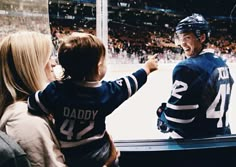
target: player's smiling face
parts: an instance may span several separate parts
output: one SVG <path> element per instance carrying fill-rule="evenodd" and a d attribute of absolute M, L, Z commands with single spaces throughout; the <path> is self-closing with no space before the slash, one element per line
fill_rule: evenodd
<path fill-rule="evenodd" d="M 182 33 L 178 34 L 178 38 L 180 46 L 181 46 L 184 51 L 186 56 L 192 57 L 197 55 L 202 49 L 201 36 L 199 40 L 197 37 L 193 34 L 195 33 L 189 32 L 187 33 Z"/>

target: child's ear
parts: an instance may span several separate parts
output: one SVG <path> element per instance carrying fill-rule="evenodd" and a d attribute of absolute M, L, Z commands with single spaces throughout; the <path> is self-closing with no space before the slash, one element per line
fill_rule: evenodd
<path fill-rule="evenodd" d="M 96 71 L 99 76 L 101 73 L 101 67 L 100 62 L 97 67 L 97 70 Z"/>
<path fill-rule="evenodd" d="M 98 63 L 96 71 L 98 75 L 101 75 L 102 66 L 102 62 L 100 60 L 99 63 Z"/>

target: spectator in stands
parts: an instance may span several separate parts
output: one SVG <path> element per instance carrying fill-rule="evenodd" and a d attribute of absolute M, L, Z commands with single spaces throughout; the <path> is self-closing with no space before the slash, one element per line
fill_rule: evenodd
<path fill-rule="evenodd" d="M 171 137 L 198 138 L 230 134 L 230 129 L 227 116 L 228 116 L 227 112 L 229 105 L 232 87 L 234 82 L 229 69 L 225 62 L 219 57 L 205 47 L 209 38 L 209 31 L 210 31 L 208 23 L 201 14 L 194 14 L 189 16 L 179 22 L 176 28 L 176 39 L 183 50 L 187 58 L 178 64 L 174 68 L 172 77 L 173 83 L 171 95 L 167 103 L 163 103 L 157 110 L 158 120 L 158 127 L 163 132 L 170 132 Z"/>
<path fill-rule="evenodd" d="M 64 156 L 60 151 L 59 144 L 50 126 L 50 119 L 46 117 L 42 118 L 32 115 L 28 113 L 27 104 L 27 99 L 29 95 L 41 89 L 45 88 L 49 81 L 54 80 L 53 69 L 54 64 L 51 64 L 50 57 L 53 47 L 49 36 L 35 32 L 26 32 L 18 32 L 7 36 L 1 41 L 0 48 L 0 129 L 15 140 L 27 154 L 32 166 L 43 167 L 62 167 L 66 166 L 64 163 Z"/>
<path fill-rule="evenodd" d="M 18 144 L 10 137 L 4 133 L 5 132 L 0 131 L 0 167 L 31 167 L 31 166 L 26 154 Z"/>
<path fill-rule="evenodd" d="M 110 114 L 120 105 L 142 87 L 146 83 L 147 77 L 153 71 L 157 70 L 157 60 L 154 55 L 145 63 L 144 67 L 138 70 L 129 76 L 118 79 L 114 81 L 101 81 L 106 73 L 107 69 L 106 64 L 105 46 L 95 35 L 84 33 L 74 33 L 60 43 L 58 53 L 59 61 L 65 71 L 65 80 L 52 82 L 43 91 L 39 91 L 31 96 L 28 101 L 31 113 L 38 115 L 53 115 L 55 119 L 55 133 L 60 141 L 62 150 L 65 156 L 66 162 L 69 167 L 79 166 L 82 167 L 100 167 L 104 165 L 118 166 L 118 164 L 111 161 L 110 154 L 114 155 L 112 160 L 116 160 L 116 150 L 112 141 L 106 130 L 105 119 Z M 107 158 L 111 162 L 107 164 Z"/>

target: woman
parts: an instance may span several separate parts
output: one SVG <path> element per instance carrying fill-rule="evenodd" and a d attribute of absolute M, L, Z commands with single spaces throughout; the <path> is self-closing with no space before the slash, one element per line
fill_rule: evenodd
<path fill-rule="evenodd" d="M 53 47 L 49 36 L 36 32 L 17 32 L 6 37 L 1 41 L 0 48 L 0 129 L 17 141 L 26 153 L 33 167 L 61 167 L 66 166 L 64 163 L 64 156 L 60 151 L 58 141 L 57 141 L 49 124 L 50 123 L 48 119 L 31 115 L 27 109 L 27 97 L 32 93 L 42 89 L 51 81 L 55 78 L 53 74 L 53 66 L 56 64 L 52 64 L 50 59 Z"/>

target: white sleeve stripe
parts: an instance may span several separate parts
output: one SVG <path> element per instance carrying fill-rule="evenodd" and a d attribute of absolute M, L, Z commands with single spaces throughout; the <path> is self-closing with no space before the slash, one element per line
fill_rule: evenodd
<path fill-rule="evenodd" d="M 131 90 L 131 86 L 129 81 L 128 78 L 124 77 L 124 80 L 127 86 L 128 96 L 128 98 L 131 97 L 132 93 Z"/>
<path fill-rule="evenodd" d="M 167 107 L 174 110 L 187 110 L 198 109 L 199 107 L 199 105 L 198 104 L 194 105 L 175 105 L 168 103 L 167 102 Z"/>
<path fill-rule="evenodd" d="M 167 120 L 172 122 L 185 124 L 193 122 L 193 120 L 196 118 L 194 117 L 190 119 L 180 119 L 167 116 L 164 112 L 164 114 Z"/>
<path fill-rule="evenodd" d="M 29 97 L 27 100 L 28 108 L 35 111 L 35 109 L 31 106 L 29 102 Z"/>
<path fill-rule="evenodd" d="M 47 114 L 49 114 L 48 110 L 46 109 L 44 105 L 40 102 L 39 95 L 38 96 L 39 92 L 38 90 L 35 94 L 35 99 L 37 103 L 39 106 L 43 111 L 44 112 Z"/>
<path fill-rule="evenodd" d="M 133 93 L 137 92 L 138 88 L 138 83 L 136 77 L 133 75 L 129 76 L 132 78 L 135 84 L 135 92 Z"/>

